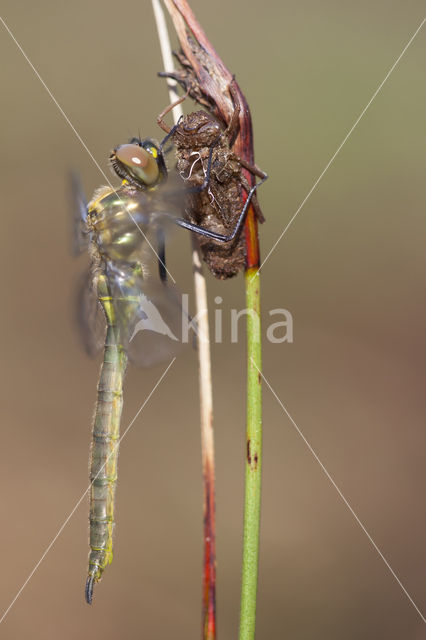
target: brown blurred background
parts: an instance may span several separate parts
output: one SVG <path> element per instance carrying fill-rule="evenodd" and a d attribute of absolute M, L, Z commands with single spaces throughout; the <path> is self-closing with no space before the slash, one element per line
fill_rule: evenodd
<path fill-rule="evenodd" d="M 264 374 L 422 612 L 426 614 L 426 519 L 424 503 L 426 448 L 426 214 L 425 73 L 426 31 L 424 27 L 266 264 L 261 277 L 266 330 L 269 309 L 285 307 L 294 317 L 294 344 L 264 345 Z M 89 195 L 104 180 L 9 35 L 0 28 L 1 86 L 1 222 L 2 326 L 0 487 L 1 549 L 0 609 L 5 610 L 86 488 L 89 441 L 99 362 L 88 360 L 80 348 L 73 321 L 73 291 L 86 259 L 72 260 L 69 250 L 67 171 L 78 167 Z M 183 638 L 200 637 L 201 475 L 195 354 L 190 352 L 178 359 L 124 440 L 120 455 L 115 560 L 96 589 L 92 608 L 83 601 L 88 539 L 87 503 L 84 499 L 5 619 L 0 630 L 2 638 Z M 259 3 L 192 0 L 193 7 L 211 39 L 247 95 L 254 120 L 257 162 L 271 175 L 260 196 L 267 222 L 261 229 L 262 253 L 267 253 L 424 17 L 424 2 L 266 1 Z M 263 390 L 265 435 L 262 534 L 257 638 L 417 640 L 426 637 L 423 622 L 268 389 Z M 16 2 L 4 0 L 2 16 L 99 163 L 106 169 L 109 149 L 132 135 L 158 135 L 154 117 L 168 103 L 164 85 L 155 75 L 162 68 L 150 2 Z M 231 346 L 228 329 L 213 353 L 217 461 L 218 575 L 218 618 L 220 639 L 237 637 L 240 578 L 245 414 L 245 339 Z M 128 369 L 123 425 L 127 426 L 165 368 Z M 223 284 L 208 276 L 209 296 L 222 295 L 224 314 L 244 306 L 242 277 Z M 188 241 L 183 231 L 170 258 L 173 272 L 184 292 L 192 287 Z"/>

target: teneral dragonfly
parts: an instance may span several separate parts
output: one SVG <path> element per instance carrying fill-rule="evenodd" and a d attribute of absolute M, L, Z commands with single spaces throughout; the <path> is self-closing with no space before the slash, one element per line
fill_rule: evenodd
<path fill-rule="evenodd" d="M 128 143 L 115 148 L 110 157 L 112 168 L 122 180 L 120 188 L 104 187 L 98 189 L 87 206 L 78 183 L 74 178 L 74 200 L 77 213 L 75 243 L 78 252 L 88 246 L 90 258 L 90 273 L 80 298 L 82 310 L 80 318 L 86 334 L 93 334 L 87 345 L 99 344 L 99 309 L 107 323 L 104 338 L 104 356 L 100 374 L 94 421 L 90 469 L 91 492 L 90 501 L 90 551 L 85 596 L 88 603 L 92 602 L 94 584 L 99 581 L 105 569 L 112 560 L 115 491 L 117 479 L 118 446 L 123 397 L 123 379 L 129 359 L 139 365 L 150 365 L 170 357 L 179 346 L 181 310 L 177 294 L 168 283 L 164 247 L 165 230 L 172 223 L 219 242 L 231 242 L 241 229 L 250 198 L 246 202 L 233 231 L 227 235 L 203 228 L 179 216 L 185 208 L 185 199 L 191 190 L 179 188 L 176 180 L 169 181 L 161 146 L 150 139 L 144 140 L 134 138 Z M 202 185 L 191 188 L 193 192 L 208 188 L 212 156 L 210 152 L 207 174 Z"/>

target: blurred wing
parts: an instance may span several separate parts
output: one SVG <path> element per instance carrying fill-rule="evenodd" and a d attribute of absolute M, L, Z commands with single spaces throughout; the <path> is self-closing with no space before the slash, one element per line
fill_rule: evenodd
<path fill-rule="evenodd" d="M 106 323 L 104 313 L 94 290 L 89 272 L 82 277 L 77 293 L 76 318 L 81 341 L 86 352 L 91 357 L 96 356 L 104 346 L 105 340 Z"/>
<path fill-rule="evenodd" d="M 116 321 L 120 334 L 120 341 L 127 352 L 130 360 L 138 366 L 146 367 L 169 360 L 180 352 L 184 345 L 182 338 L 182 322 L 181 299 L 176 289 L 162 282 L 157 278 L 144 278 L 142 272 L 128 266 L 108 263 L 107 274 L 116 317 Z"/>
<path fill-rule="evenodd" d="M 70 183 L 72 215 L 71 219 L 72 225 L 72 249 L 73 255 L 79 255 L 88 248 L 89 238 L 86 225 L 87 209 L 87 202 L 82 187 L 80 178 L 78 174 L 73 171 L 70 175 Z"/>

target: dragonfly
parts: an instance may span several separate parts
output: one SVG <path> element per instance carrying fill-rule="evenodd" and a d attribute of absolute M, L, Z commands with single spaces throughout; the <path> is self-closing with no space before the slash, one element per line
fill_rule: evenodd
<path fill-rule="evenodd" d="M 73 175 L 72 182 L 74 208 L 74 248 L 76 254 L 88 249 L 90 265 L 79 295 L 79 322 L 87 352 L 94 356 L 103 345 L 103 358 L 98 385 L 93 428 L 90 467 L 89 558 L 85 594 L 86 603 L 92 604 L 94 587 L 113 558 L 114 513 L 120 426 L 123 403 L 123 383 L 128 361 L 141 366 L 149 366 L 175 355 L 180 347 L 180 333 L 181 307 L 178 293 L 169 280 L 165 260 L 165 245 L 170 227 L 176 225 L 206 238 L 222 243 L 231 243 L 241 230 L 248 206 L 257 186 L 251 189 L 233 230 L 229 233 L 222 233 L 201 226 L 183 217 L 187 196 L 208 189 L 214 147 L 209 151 L 205 178 L 201 185 L 185 187 L 174 172 L 171 179 L 164 158 L 164 146 L 171 136 L 167 135 L 160 144 L 151 139 L 132 138 L 128 143 L 115 147 L 110 156 L 110 164 L 122 183 L 117 189 L 109 186 L 99 188 L 87 204 L 78 176 Z"/>

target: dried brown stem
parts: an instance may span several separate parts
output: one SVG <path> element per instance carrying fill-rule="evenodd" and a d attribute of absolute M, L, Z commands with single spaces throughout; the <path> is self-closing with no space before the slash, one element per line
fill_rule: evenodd
<path fill-rule="evenodd" d="M 202 634 L 203 640 L 216 640 L 216 615 L 215 611 L 216 595 L 215 515 L 215 471 L 212 392 L 210 347 L 206 282 L 203 273 L 200 248 L 197 238 L 193 234 L 192 239 L 192 253 L 197 320 L 199 376 L 200 418 L 204 500 L 203 511 L 203 543 L 204 549 L 202 599 Z M 170 50 L 170 44 L 162 10 L 158 0 L 153 0 L 153 4 L 159 35 L 165 68 L 168 72 L 173 71 L 173 63 Z M 182 113 L 180 104 L 173 108 L 174 123 L 176 123 Z M 176 100 L 177 95 L 173 83 L 169 90 L 169 96 L 172 103 Z"/>

